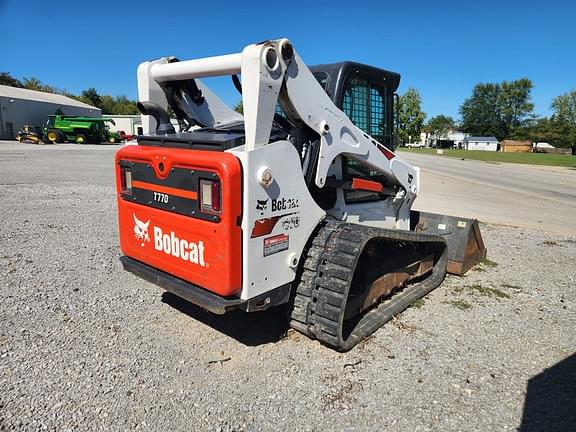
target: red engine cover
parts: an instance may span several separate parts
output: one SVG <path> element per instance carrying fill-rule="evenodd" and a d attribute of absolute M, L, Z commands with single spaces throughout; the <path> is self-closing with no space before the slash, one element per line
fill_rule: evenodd
<path fill-rule="evenodd" d="M 240 291 L 242 282 L 242 233 L 239 225 L 242 212 L 242 190 L 241 165 L 237 158 L 229 153 L 219 152 L 131 145 L 120 149 L 116 155 L 116 181 L 118 200 L 119 226 L 121 250 L 125 255 L 222 296 L 230 296 Z M 221 200 L 221 213 L 217 215 L 202 212 L 200 204 L 200 183 L 202 179 L 220 182 Z M 132 182 L 132 192 L 123 192 L 122 170 L 129 170 Z"/>

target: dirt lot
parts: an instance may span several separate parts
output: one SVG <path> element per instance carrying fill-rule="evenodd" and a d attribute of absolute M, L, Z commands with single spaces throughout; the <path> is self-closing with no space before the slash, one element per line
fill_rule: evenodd
<path fill-rule="evenodd" d="M 571 430 L 576 420 L 576 237 L 484 223 L 482 228 L 490 259 L 463 278 L 451 277 L 439 288 L 348 354 L 339 354 L 284 327 L 277 310 L 251 315 L 236 313 L 222 318 L 210 315 L 123 271 L 120 267 L 113 179 L 113 146 L 35 146 L 0 142 L 0 369 L 0 429 L 35 430 L 381 430 L 402 431 Z"/>

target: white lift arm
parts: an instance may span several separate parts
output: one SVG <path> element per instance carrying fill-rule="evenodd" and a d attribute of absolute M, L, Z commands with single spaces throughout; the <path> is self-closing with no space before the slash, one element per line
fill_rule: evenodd
<path fill-rule="evenodd" d="M 343 155 L 357 160 L 402 186 L 401 199 L 404 210 L 410 208 L 419 191 L 420 172 L 359 128 L 334 104 L 286 38 L 248 46 L 240 53 L 179 62 L 172 62 L 167 58 L 141 64 L 138 70 L 139 94 L 140 101 L 152 101 L 166 107 L 167 103 L 161 84 L 167 81 L 182 80 L 241 73 L 244 117 L 230 109 L 205 86 L 196 79 L 206 101 L 199 107 L 192 107 L 194 115 L 201 118 L 204 124 L 212 127 L 240 120 L 244 120 L 246 140 L 244 151 L 248 152 L 268 144 L 276 106 L 280 92 L 284 90 L 291 106 L 291 115 L 295 114 L 319 135 L 321 143 L 315 182 L 318 187 L 324 187 L 332 163 L 338 156 Z M 152 125 L 148 119 L 144 132 L 152 131 Z"/>

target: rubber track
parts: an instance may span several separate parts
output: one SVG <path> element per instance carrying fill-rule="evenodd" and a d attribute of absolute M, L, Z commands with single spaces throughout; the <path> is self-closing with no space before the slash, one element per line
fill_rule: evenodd
<path fill-rule="evenodd" d="M 423 297 L 442 283 L 446 274 L 447 256 L 445 240 L 439 236 L 406 231 L 382 229 L 360 225 L 328 220 L 320 227 L 308 248 L 304 262 L 297 282 L 290 319 L 291 327 L 340 351 L 348 351 L 418 299 Z M 352 280 L 359 259 L 368 241 L 376 238 L 391 241 L 432 244 L 437 252 L 432 273 L 422 281 L 409 285 L 401 291 L 364 313 L 352 331 L 344 338 L 343 334 L 344 314 Z"/>

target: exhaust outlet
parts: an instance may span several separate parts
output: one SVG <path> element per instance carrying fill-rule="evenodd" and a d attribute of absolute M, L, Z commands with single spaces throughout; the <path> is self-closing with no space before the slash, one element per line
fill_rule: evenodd
<path fill-rule="evenodd" d="M 150 115 L 155 119 L 157 124 L 155 132 L 156 134 L 161 135 L 175 134 L 176 132 L 174 128 L 166 111 L 159 105 L 155 103 L 151 102 L 138 102 L 137 107 L 141 114 L 146 115 Z"/>

